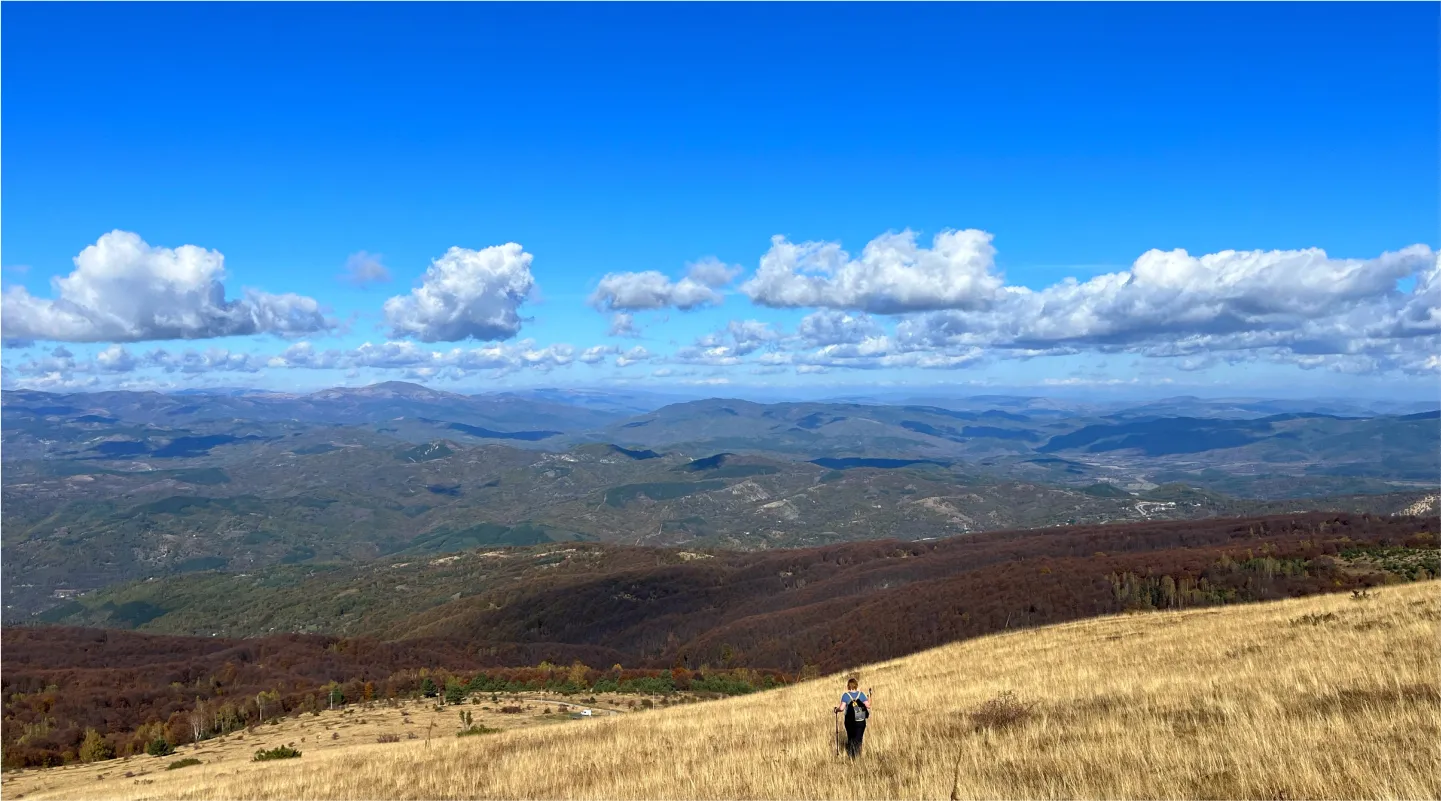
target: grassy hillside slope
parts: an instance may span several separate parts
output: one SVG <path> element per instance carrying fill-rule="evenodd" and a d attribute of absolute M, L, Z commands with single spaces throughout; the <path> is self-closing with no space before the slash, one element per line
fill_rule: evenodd
<path fill-rule="evenodd" d="M 860 669 L 862 686 L 873 686 L 877 707 L 862 760 L 846 765 L 834 753 L 831 707 L 841 688 L 840 675 L 740 699 L 429 744 L 361 745 L 278 763 L 218 763 L 153 775 L 148 785 L 121 777 L 80 790 L 27 794 L 29 799 L 69 797 L 162 798 L 618 798 L 1421 798 L 1441 795 L 1441 721 L 1437 627 L 1441 617 L 1441 583 L 1433 581 L 1373 590 L 1369 598 L 1329 595 L 1244 606 L 1116 616 L 974 639 Z M 1012 723 L 983 725 L 976 713 L 1006 691 L 1029 710 Z"/>

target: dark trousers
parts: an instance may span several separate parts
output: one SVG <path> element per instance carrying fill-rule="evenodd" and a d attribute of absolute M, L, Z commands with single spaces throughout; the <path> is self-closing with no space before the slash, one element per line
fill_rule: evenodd
<path fill-rule="evenodd" d="M 847 740 L 846 750 L 850 758 L 854 759 L 860 754 L 866 725 L 864 721 L 860 722 L 856 722 L 848 720 L 845 725 Z"/>

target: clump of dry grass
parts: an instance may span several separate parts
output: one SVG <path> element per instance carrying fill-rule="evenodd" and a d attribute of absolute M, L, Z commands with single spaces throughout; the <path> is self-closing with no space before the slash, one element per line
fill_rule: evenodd
<path fill-rule="evenodd" d="M 863 756 L 853 764 L 835 758 L 832 708 L 845 684 L 840 675 L 744 698 L 441 741 L 333 748 L 295 764 L 197 766 L 142 786 L 120 779 L 102 795 L 119 798 L 356 799 L 501 798 L 645 799 L 884 798 L 1441 798 L 1441 727 L 1437 637 L 1441 581 L 1385 588 L 1359 604 L 1340 594 L 1265 604 L 1112 617 L 971 640 L 861 669 L 875 701 Z M 96 782 L 69 790 L 71 797 L 96 797 Z M 28 793 L 28 800 L 65 795 Z"/>

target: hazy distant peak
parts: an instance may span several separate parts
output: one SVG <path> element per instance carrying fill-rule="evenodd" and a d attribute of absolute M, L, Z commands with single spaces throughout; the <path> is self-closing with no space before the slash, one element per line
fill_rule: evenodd
<path fill-rule="evenodd" d="M 334 388 L 312 393 L 311 398 L 328 400 L 350 398 L 396 398 L 420 400 L 462 399 L 463 396 L 429 388 L 418 384 L 400 381 L 388 381 L 366 386 L 353 388 Z"/>

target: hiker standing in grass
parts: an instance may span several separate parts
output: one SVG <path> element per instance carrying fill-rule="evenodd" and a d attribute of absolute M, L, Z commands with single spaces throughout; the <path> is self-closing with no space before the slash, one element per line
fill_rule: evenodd
<path fill-rule="evenodd" d="M 858 679 L 850 678 L 847 684 L 847 692 L 843 693 L 840 704 L 833 711 L 838 714 L 844 711 L 845 715 L 844 723 L 847 736 L 846 750 L 852 760 L 860 754 L 866 724 L 870 710 L 870 700 L 867 694 L 858 690 Z"/>

